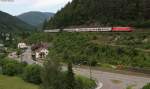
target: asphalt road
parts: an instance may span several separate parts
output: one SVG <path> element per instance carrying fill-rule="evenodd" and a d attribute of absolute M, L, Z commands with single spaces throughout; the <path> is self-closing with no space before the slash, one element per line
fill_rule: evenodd
<path fill-rule="evenodd" d="M 96 80 L 98 82 L 103 83 L 103 87 L 100 89 L 125 89 L 129 86 L 133 87 L 131 88 L 134 89 L 141 89 L 145 84 L 150 83 L 150 77 L 148 78 L 149 77 L 144 77 L 129 75 L 119 74 L 115 73 L 105 72 L 98 70 L 92 70 L 92 78 Z M 74 72 L 81 75 L 85 76 L 90 77 L 90 73 L 89 69 L 81 68 L 74 68 Z"/>
<path fill-rule="evenodd" d="M 9 58 L 22 62 L 21 61 L 23 62 L 24 61 L 28 63 L 29 64 L 33 64 L 37 62 L 33 60 L 32 59 L 32 54 L 31 56 L 32 53 L 30 45 L 20 56 L 19 58 L 16 53 L 17 52 L 13 52 L 8 55 Z"/>
<path fill-rule="evenodd" d="M 32 54 L 31 56 L 32 53 L 30 45 L 21 56 L 21 61 L 24 61 L 28 63 L 29 64 L 33 64 L 37 62 L 33 60 L 32 59 Z"/>

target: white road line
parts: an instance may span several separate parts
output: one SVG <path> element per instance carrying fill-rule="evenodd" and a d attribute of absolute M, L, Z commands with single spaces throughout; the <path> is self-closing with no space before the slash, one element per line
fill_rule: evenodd
<path fill-rule="evenodd" d="M 103 83 L 99 82 L 98 81 L 97 88 L 95 89 L 101 89 L 103 87 Z"/>

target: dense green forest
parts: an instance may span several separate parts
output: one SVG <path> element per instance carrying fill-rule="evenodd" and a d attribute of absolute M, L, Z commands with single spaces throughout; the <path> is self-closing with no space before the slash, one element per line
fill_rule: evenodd
<path fill-rule="evenodd" d="M 100 66 L 107 66 L 107 64 L 113 65 L 118 66 L 116 65 L 121 65 L 125 67 L 132 67 L 145 68 L 149 68 L 150 66 L 150 40 L 150 34 L 149 32 L 143 33 L 139 32 L 129 33 L 114 33 L 110 32 L 102 33 L 71 33 L 61 32 L 56 34 L 50 33 L 36 33 L 31 36 L 28 38 L 30 43 L 34 43 L 43 41 L 44 42 L 48 42 L 50 47 L 50 53 L 49 57 L 57 60 L 57 59 L 62 61 L 64 62 L 68 61 L 68 59 L 73 61 L 74 64 L 80 64 L 89 65 L 90 62 L 94 67 L 95 65 Z"/>
<path fill-rule="evenodd" d="M 68 27 L 81 26 L 85 27 L 83 26 L 125 26 L 144 27 L 149 27 L 150 25 L 150 5 L 150 1 L 148 0 L 85 0 L 73 0 L 73 1 L 68 3 L 66 6 L 56 13 L 56 15 L 48 22 L 44 24 L 46 24 L 45 28 L 61 28 Z"/>

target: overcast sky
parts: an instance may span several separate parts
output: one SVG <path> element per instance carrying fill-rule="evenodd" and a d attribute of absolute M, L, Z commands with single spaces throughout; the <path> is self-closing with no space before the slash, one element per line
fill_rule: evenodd
<path fill-rule="evenodd" d="M 72 0 L 0 0 L 0 11 L 3 11 L 8 13 L 12 15 L 16 15 L 26 12 L 31 11 L 35 11 L 50 12 L 54 12 L 54 13 L 61 9 L 63 7 L 70 1 Z"/>

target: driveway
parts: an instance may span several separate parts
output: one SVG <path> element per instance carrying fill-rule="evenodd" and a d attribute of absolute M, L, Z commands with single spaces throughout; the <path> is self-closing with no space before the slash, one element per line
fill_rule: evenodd
<path fill-rule="evenodd" d="M 31 47 L 29 45 L 28 47 L 25 51 L 21 56 L 21 61 L 24 61 L 28 63 L 29 64 L 33 64 L 37 62 L 33 60 L 32 59 L 32 54 Z"/>
<path fill-rule="evenodd" d="M 20 56 L 19 58 L 16 53 L 17 52 L 13 52 L 9 54 L 8 55 L 9 58 L 22 62 L 21 61 L 27 62 L 29 64 L 33 64 L 37 62 L 33 60 L 32 59 L 32 54 L 31 47 L 29 45 L 25 51 L 24 49 L 24 51 Z"/>

